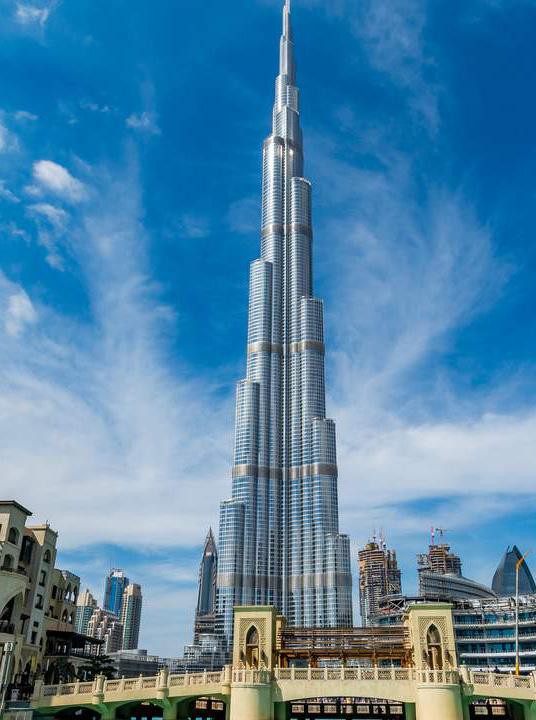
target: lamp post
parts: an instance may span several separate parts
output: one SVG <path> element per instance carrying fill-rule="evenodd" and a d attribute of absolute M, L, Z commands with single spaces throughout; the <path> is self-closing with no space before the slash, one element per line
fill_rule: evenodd
<path fill-rule="evenodd" d="M 516 563 L 515 567 L 516 577 L 515 583 L 516 597 L 515 627 L 515 675 L 520 676 L 519 640 L 519 571 L 521 567 L 530 551 L 527 551 Z"/>
<path fill-rule="evenodd" d="M 11 668 L 14 650 L 14 642 L 6 642 L 4 645 L 4 650 L 0 666 L 0 719 L 3 715 L 5 706 L 7 689 L 9 685 L 11 674 Z"/>

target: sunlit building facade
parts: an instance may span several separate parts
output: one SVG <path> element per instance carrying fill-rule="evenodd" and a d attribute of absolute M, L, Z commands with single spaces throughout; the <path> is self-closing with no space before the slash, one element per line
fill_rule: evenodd
<path fill-rule="evenodd" d="M 251 264 L 246 378 L 237 384 L 236 416 L 232 498 L 221 503 L 217 592 L 217 611 L 223 616 L 226 635 L 231 636 L 233 606 L 243 604 L 268 604 L 276 606 L 294 626 L 351 626 L 352 614 L 349 538 L 339 533 L 335 423 L 326 418 L 324 368 L 323 303 L 313 295 L 311 185 L 303 176 L 303 150 L 289 5 L 285 4 L 283 12 L 283 32 L 280 44 L 280 70 L 276 82 L 272 134 L 264 141 L 261 234 L 261 257 Z"/>

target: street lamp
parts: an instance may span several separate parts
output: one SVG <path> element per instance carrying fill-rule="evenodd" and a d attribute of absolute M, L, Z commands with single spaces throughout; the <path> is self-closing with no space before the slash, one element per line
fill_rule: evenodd
<path fill-rule="evenodd" d="M 11 668 L 14 650 L 14 642 L 6 642 L 4 645 L 2 659 L 0 665 L 0 719 L 3 715 L 5 705 L 6 695 L 10 680 L 11 674 Z"/>
<path fill-rule="evenodd" d="M 517 561 L 515 566 L 516 578 L 515 582 L 516 598 L 515 628 L 515 675 L 520 676 L 519 640 L 519 571 L 526 558 L 530 552 L 529 550 Z"/>

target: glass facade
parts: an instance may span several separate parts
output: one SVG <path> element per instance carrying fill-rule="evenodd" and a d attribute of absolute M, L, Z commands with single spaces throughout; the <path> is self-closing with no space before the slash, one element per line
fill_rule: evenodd
<path fill-rule="evenodd" d="M 113 569 L 106 578 L 104 596 L 103 609 L 109 612 L 113 613 L 119 617 L 121 613 L 124 592 L 129 584 L 129 579 L 122 570 L 117 569 Z"/>
<path fill-rule="evenodd" d="M 234 604 L 273 604 L 286 616 L 290 625 L 339 627 L 352 625 L 351 584 L 349 538 L 339 534 L 335 426 L 325 413 L 323 302 L 313 296 L 311 185 L 303 176 L 303 151 L 289 6 L 283 8 L 283 32 L 280 44 L 280 72 L 276 80 L 272 133 L 264 142 L 262 180 L 261 257 L 251 264 L 246 378 L 238 383 L 237 394 L 232 499 L 221 503 L 217 595 L 217 611 L 223 616 L 225 633 L 230 639 Z"/>
<path fill-rule="evenodd" d="M 501 560 L 493 578 L 492 587 L 495 593 L 499 596 L 505 596 L 514 595 L 516 591 L 516 565 L 523 556 L 515 544 L 512 548 L 508 548 Z M 519 571 L 519 591 L 521 594 L 536 593 L 536 586 L 530 570 L 525 561 L 520 564 Z"/>

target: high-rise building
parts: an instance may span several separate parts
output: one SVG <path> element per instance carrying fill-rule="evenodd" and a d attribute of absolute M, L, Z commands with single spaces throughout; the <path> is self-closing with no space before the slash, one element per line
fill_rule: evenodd
<path fill-rule="evenodd" d="M 401 582 L 401 572 L 398 566 L 396 552 L 387 548 L 383 539 L 379 544 L 374 540 L 365 545 L 363 549 L 358 552 L 359 568 L 359 581 L 360 611 L 363 627 L 372 624 L 372 616 L 378 613 L 381 601 L 392 596 L 400 595 L 402 591 Z"/>
<path fill-rule="evenodd" d="M 121 569 L 112 569 L 106 578 L 105 583 L 104 599 L 103 604 L 103 609 L 118 616 L 121 614 L 123 595 L 126 588 L 129 584 L 129 579 Z"/>
<path fill-rule="evenodd" d="M 215 609 L 217 566 L 217 550 L 211 527 L 206 537 L 201 564 L 200 562 L 199 577 L 198 599 L 196 611 L 198 615 L 205 615 L 213 613 Z"/>
<path fill-rule="evenodd" d="M 264 142 L 261 235 L 261 257 L 251 264 L 246 378 L 238 383 L 237 394 L 232 499 L 221 503 L 217 595 L 217 610 L 223 615 L 226 637 L 231 637 L 233 606 L 240 604 L 268 604 L 276 606 L 293 626 L 351 626 L 352 620 L 349 536 L 339 534 L 335 424 L 325 414 L 323 303 L 313 295 L 312 252 L 311 183 L 303 177 L 303 150 L 290 11 L 287 0 L 283 9 L 283 31 L 280 43 L 279 75 L 276 80 L 272 132 Z"/>
<path fill-rule="evenodd" d="M 419 593 L 422 598 L 449 600 L 455 599 L 486 598 L 494 598 L 495 594 L 490 588 L 463 576 L 461 559 L 450 551 L 449 544 L 431 544 L 427 553 L 418 556 Z"/>
<path fill-rule="evenodd" d="M 138 645 L 140 626 L 141 622 L 142 598 L 141 585 L 134 583 L 128 585 L 123 593 L 122 606 L 120 618 L 123 628 L 122 650 L 132 650 L 137 649 Z"/>
<path fill-rule="evenodd" d="M 75 631 L 81 634 L 86 634 L 89 621 L 95 609 L 97 609 L 97 602 L 96 600 L 87 588 L 84 592 L 79 595 L 77 602 L 75 622 Z"/>
<path fill-rule="evenodd" d="M 101 640 L 102 644 L 98 651 L 101 654 L 109 655 L 122 649 L 123 639 L 123 626 L 119 619 L 115 614 L 103 609 L 97 608 L 93 613 L 88 623 L 87 630 L 88 637 Z"/>
<path fill-rule="evenodd" d="M 462 565 L 460 557 L 451 552 L 448 544 L 443 543 L 439 544 L 431 544 L 427 553 L 418 556 L 418 565 L 419 573 L 424 570 L 438 574 L 450 574 L 458 576 L 462 575 L 461 569 Z"/>
<path fill-rule="evenodd" d="M 492 584 L 492 588 L 496 595 L 500 597 L 516 595 L 516 564 L 522 559 L 522 554 L 515 544 L 512 548 L 508 547 L 498 566 L 493 578 Z M 525 561 L 519 565 L 519 591 L 521 595 L 536 593 L 536 584 L 527 563 Z"/>
<path fill-rule="evenodd" d="M 198 642 L 201 634 L 212 633 L 215 631 L 216 621 L 216 592 L 217 564 L 218 558 L 216 545 L 212 531 L 210 528 L 205 541 L 204 548 L 199 570 L 199 575 L 198 598 L 196 609 L 194 628 L 194 645 Z"/>

